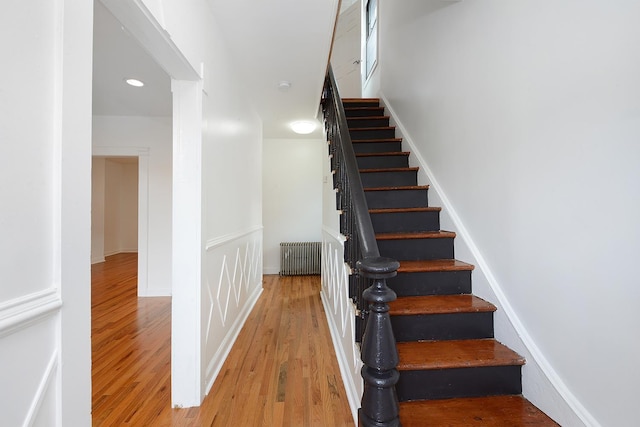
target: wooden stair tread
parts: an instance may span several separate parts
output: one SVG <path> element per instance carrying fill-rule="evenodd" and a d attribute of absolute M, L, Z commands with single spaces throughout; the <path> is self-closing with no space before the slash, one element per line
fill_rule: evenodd
<path fill-rule="evenodd" d="M 443 209 L 440 207 L 412 207 L 410 208 L 387 208 L 369 209 L 369 214 L 392 213 L 416 212 L 439 212 Z"/>
<path fill-rule="evenodd" d="M 442 426 L 455 427 L 484 426 L 508 426 L 512 427 L 560 426 L 521 395 L 506 395 L 504 396 L 493 396 L 404 402 L 400 402 L 400 421 L 404 427 Z"/>
<path fill-rule="evenodd" d="M 385 191 L 408 190 L 427 190 L 429 189 L 429 185 L 420 185 L 416 186 L 402 186 L 380 187 L 374 187 L 364 188 L 364 192 L 371 191 Z"/>
<path fill-rule="evenodd" d="M 353 143 L 377 143 L 398 142 L 402 142 L 402 138 L 391 138 L 363 139 L 357 139 L 351 138 Z"/>
<path fill-rule="evenodd" d="M 399 273 L 432 272 L 445 271 L 471 271 L 475 268 L 474 265 L 453 259 L 439 259 L 435 260 L 418 260 L 400 261 L 400 266 L 398 270 Z"/>
<path fill-rule="evenodd" d="M 361 128 L 349 127 L 349 131 L 363 131 L 382 130 L 390 130 L 395 129 L 395 126 L 384 126 L 380 127 L 367 127 Z"/>
<path fill-rule="evenodd" d="M 494 339 L 471 339 L 467 340 L 414 341 L 397 343 L 399 358 L 398 370 L 428 370 L 485 367 L 523 365 L 525 362 L 524 358 Z"/>
<path fill-rule="evenodd" d="M 378 106 L 362 106 L 344 105 L 345 114 L 348 111 L 364 111 L 383 110 L 384 112 L 384 107 Z M 360 116 L 351 117 L 347 116 L 347 119 L 355 118 Z M 365 117 L 369 117 L 367 116 L 362 116 Z"/>
<path fill-rule="evenodd" d="M 464 313 L 492 312 L 496 311 L 496 307 L 492 304 L 484 300 L 473 295 L 431 295 L 429 296 L 422 296 L 400 297 L 389 304 L 390 307 L 389 314 L 395 316 L 418 315 Z"/>
<path fill-rule="evenodd" d="M 402 232 L 384 233 L 380 233 L 376 234 L 376 240 L 388 240 L 411 239 L 417 239 L 440 238 L 455 238 L 456 236 L 455 232 L 445 231 L 432 231 L 410 232 Z"/>
<path fill-rule="evenodd" d="M 354 102 L 352 103 L 369 102 L 378 102 L 381 100 L 378 98 L 341 98 L 342 103 L 347 103 Z"/>
<path fill-rule="evenodd" d="M 386 119 L 390 119 L 390 116 L 386 115 L 381 115 L 383 116 L 373 116 L 353 117 L 347 117 L 347 120 L 352 120 L 356 121 L 361 120 L 367 120 Z M 380 108 L 378 107 L 369 107 L 372 108 Z"/>
<path fill-rule="evenodd" d="M 374 157 L 393 156 L 409 156 L 411 152 L 382 152 L 380 153 L 355 153 L 356 157 Z"/>
<path fill-rule="evenodd" d="M 417 167 L 403 167 L 401 168 L 381 168 L 363 169 L 359 169 L 360 174 L 361 173 L 366 173 L 387 172 L 397 172 L 412 171 L 416 171 L 420 169 Z"/>

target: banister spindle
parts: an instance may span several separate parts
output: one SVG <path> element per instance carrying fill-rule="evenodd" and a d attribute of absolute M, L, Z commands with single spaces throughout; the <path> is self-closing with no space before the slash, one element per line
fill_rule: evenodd
<path fill-rule="evenodd" d="M 359 416 L 359 425 L 363 427 L 393 427 L 400 426 L 398 401 L 395 389 L 395 385 L 400 377 L 396 368 L 398 363 L 398 355 L 394 336 L 391 325 L 388 303 L 396 299 L 396 293 L 386 286 L 386 279 L 396 276 L 399 265 L 398 261 L 382 257 L 360 259 L 357 264 L 362 275 L 373 281 L 372 285 L 364 291 L 363 298 L 369 302 L 369 313 L 361 347 L 361 359 L 364 365 L 361 371 L 364 382 L 364 389 Z"/>

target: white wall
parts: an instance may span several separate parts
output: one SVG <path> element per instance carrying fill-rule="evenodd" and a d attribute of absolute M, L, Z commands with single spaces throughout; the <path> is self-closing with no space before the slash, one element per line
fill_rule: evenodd
<path fill-rule="evenodd" d="M 11 0 L 3 3 L 0 18 L 0 49 L 5 59 L 0 70 L 0 179 L 0 314 L 0 398 L 2 425 L 90 426 L 90 384 L 90 175 L 92 2 Z"/>
<path fill-rule="evenodd" d="M 104 223 L 104 257 L 123 252 L 137 252 L 138 244 L 137 240 L 138 234 L 138 167 L 137 160 L 133 163 L 125 163 L 107 158 L 105 162 Z"/>
<path fill-rule="evenodd" d="M 263 267 L 264 274 L 278 274 L 280 270 L 280 242 L 321 241 L 322 209 L 322 160 L 326 153 L 326 142 L 322 140 L 306 139 L 265 139 L 263 150 L 263 177 L 262 181 L 263 195 L 264 252 Z"/>
<path fill-rule="evenodd" d="M 92 157 L 92 188 L 91 193 L 92 197 L 91 216 L 91 264 L 105 261 L 104 255 L 105 239 L 104 233 L 105 223 L 105 157 Z"/>
<path fill-rule="evenodd" d="M 430 174 L 436 195 L 448 210 L 443 227 L 458 228 L 457 256 L 480 265 L 474 273 L 474 291 L 501 304 L 496 320 L 498 337 L 528 356 L 524 373 L 524 394 L 564 425 L 631 425 L 636 417 L 634 409 L 640 372 L 635 366 L 640 354 L 637 326 L 640 318 L 636 305 L 640 297 L 634 265 L 640 249 L 640 201 L 637 188 L 640 177 L 640 52 L 631 41 L 640 39 L 636 18 L 640 13 L 640 2 L 498 0 L 438 2 L 380 0 L 380 93 L 394 112 L 406 139 L 414 144 Z"/>
<path fill-rule="evenodd" d="M 95 154 L 116 156 L 127 154 L 138 154 L 139 169 L 148 176 L 140 177 L 146 181 L 146 200 L 147 212 L 140 211 L 140 220 L 147 225 L 147 283 L 144 290 L 138 289 L 142 295 L 171 295 L 172 228 L 172 119 L 168 117 L 104 116 L 93 116 L 93 149 Z M 137 242 L 137 224 L 128 223 L 128 225 L 120 223 L 116 229 L 120 231 L 114 238 L 117 243 L 110 244 L 105 235 L 105 250 L 106 254 L 137 249 L 139 242 Z M 138 188 L 136 178 L 136 185 L 116 183 L 117 193 L 122 196 L 124 189 L 130 190 L 129 199 L 133 198 L 133 190 Z M 131 214 L 120 214 L 111 218 L 134 218 Z M 107 161 L 111 167 L 122 168 L 122 164 L 115 164 L 111 161 Z M 94 230 L 93 239 L 99 237 L 98 230 Z M 142 191 L 140 197 L 145 197 Z"/>
<path fill-rule="evenodd" d="M 183 1 L 143 0 L 142 4 L 151 12 L 153 30 L 161 29 L 159 36 L 164 38 L 202 77 L 201 81 L 173 81 L 174 103 L 174 190 L 179 192 L 174 201 L 174 236 L 180 235 L 180 241 L 173 240 L 178 252 L 184 250 L 179 259 L 174 256 L 172 335 L 172 399 L 174 405 L 187 406 L 198 405 L 209 390 L 238 333 L 261 291 L 262 251 L 262 139 L 260 119 L 249 103 L 217 22 L 209 5 L 205 0 Z M 171 60 L 165 61 L 167 50 L 152 43 L 148 46 L 153 57 L 165 66 L 176 65 Z M 117 1 L 107 1 L 107 7 L 119 18 L 118 8 L 125 7 Z M 184 64 L 179 59 L 178 69 Z"/>

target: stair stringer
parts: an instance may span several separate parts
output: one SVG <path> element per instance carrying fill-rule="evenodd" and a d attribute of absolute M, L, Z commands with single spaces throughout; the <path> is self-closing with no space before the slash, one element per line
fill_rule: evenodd
<path fill-rule="evenodd" d="M 523 395 L 562 425 L 567 426 L 587 426 L 600 427 L 599 423 L 570 390 L 537 345 L 512 306 L 498 281 L 456 211 L 428 164 L 424 159 L 384 94 L 379 93 L 380 105 L 385 107 L 387 115 L 391 116 L 390 125 L 396 127 L 396 137 L 402 138 L 405 151 L 411 151 L 409 160 L 410 166 L 419 166 L 418 185 L 430 185 L 429 205 L 442 207 L 440 228 L 456 232 L 455 247 L 456 258 L 474 264 L 476 268 L 473 273 L 473 286 L 474 294 L 494 303 L 498 309 L 494 316 L 496 338 L 524 356 L 527 362 L 522 368 L 522 377 Z"/>

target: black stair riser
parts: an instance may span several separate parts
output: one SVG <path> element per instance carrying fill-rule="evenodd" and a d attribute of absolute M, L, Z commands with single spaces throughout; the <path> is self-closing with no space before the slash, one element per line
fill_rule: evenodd
<path fill-rule="evenodd" d="M 375 129 L 376 128 L 366 129 L 351 129 L 349 130 L 352 140 L 361 140 L 376 139 L 395 138 L 395 129 L 391 128 Z"/>
<path fill-rule="evenodd" d="M 379 101 L 373 100 L 357 100 L 359 101 L 343 102 L 343 106 L 346 110 L 348 108 L 367 107 L 379 107 Z"/>
<path fill-rule="evenodd" d="M 397 152 L 401 151 L 401 141 L 386 141 L 384 142 L 353 142 L 353 148 L 355 153 L 378 153 L 393 152 Z"/>
<path fill-rule="evenodd" d="M 446 369 L 438 370 L 412 371 L 401 371 L 399 382 L 395 385 L 399 401 L 487 396 L 492 395 L 521 394 L 522 390 L 521 383 L 521 366 L 508 366 Z"/>
<path fill-rule="evenodd" d="M 415 186 L 417 183 L 417 170 L 404 170 L 402 171 L 367 172 L 360 172 L 363 188 L 391 187 L 398 186 Z"/>
<path fill-rule="evenodd" d="M 389 117 L 372 117 L 370 118 L 348 118 L 348 128 L 356 128 L 379 127 L 389 127 Z"/>
<path fill-rule="evenodd" d="M 439 211 L 423 211 L 421 212 L 404 212 L 382 213 L 371 213 L 371 219 L 375 233 L 394 232 L 427 231 L 435 231 L 440 230 L 439 215 Z"/>
<path fill-rule="evenodd" d="M 363 109 L 352 109 L 346 106 L 345 107 L 345 113 L 347 118 L 354 117 L 369 117 L 384 116 L 384 107 L 378 107 Z"/>
<path fill-rule="evenodd" d="M 387 280 L 387 285 L 395 292 L 398 297 L 411 296 L 444 295 L 470 294 L 472 289 L 471 282 L 471 271 L 437 271 L 433 272 L 417 272 L 411 273 L 405 272 L 401 272 L 395 277 Z"/>
<path fill-rule="evenodd" d="M 397 342 L 403 342 L 421 340 L 452 340 L 493 338 L 493 312 L 474 312 L 472 313 L 456 313 L 420 315 L 391 316 L 392 327 Z"/>
<path fill-rule="evenodd" d="M 357 164 L 360 169 L 389 168 L 403 168 L 409 167 L 408 156 L 404 155 L 392 155 L 388 156 L 369 156 L 361 157 L 363 156 L 356 157 Z"/>
<path fill-rule="evenodd" d="M 395 190 L 373 191 L 364 191 L 369 209 L 391 208 L 428 207 L 428 189 L 416 189 L 414 190 Z"/>
<path fill-rule="evenodd" d="M 454 259 L 454 245 L 453 238 L 426 238 L 424 239 L 404 239 L 382 240 L 377 240 L 380 255 L 398 260 L 417 260 Z"/>

